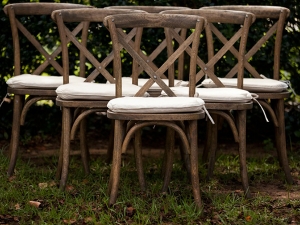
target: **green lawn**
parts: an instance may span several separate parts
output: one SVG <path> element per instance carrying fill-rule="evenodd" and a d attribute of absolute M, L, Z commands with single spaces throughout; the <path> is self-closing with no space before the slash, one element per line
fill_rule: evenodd
<path fill-rule="evenodd" d="M 252 199 L 245 199 L 241 190 L 242 186 L 239 177 L 239 169 L 238 158 L 235 154 L 224 153 L 219 155 L 215 170 L 215 177 L 209 181 L 205 180 L 205 166 L 201 166 L 200 171 L 201 177 L 200 182 L 204 207 L 201 212 L 196 210 L 193 200 L 190 185 L 185 172 L 182 168 L 181 161 L 177 158 L 173 167 L 172 179 L 168 193 L 161 193 L 160 190 L 162 186 L 161 167 L 162 160 L 155 157 L 145 157 L 145 173 L 148 186 L 146 192 L 140 192 L 133 158 L 129 154 L 124 161 L 122 169 L 119 196 L 116 204 L 112 207 L 108 207 L 107 185 L 111 166 L 105 164 L 103 157 L 93 156 L 91 162 L 91 174 L 87 176 L 84 174 L 79 156 L 71 156 L 68 186 L 65 192 L 60 191 L 54 178 L 57 160 L 54 156 L 41 159 L 19 159 L 16 167 L 15 176 L 7 179 L 6 172 L 8 161 L 3 148 L 0 153 L 0 224 L 153 224 L 300 224 L 300 194 L 298 185 L 285 185 L 283 174 L 278 165 L 277 159 L 267 152 L 258 156 L 250 156 L 248 160 L 248 166 L 251 189 L 254 196 Z M 289 156 L 292 173 L 297 183 L 299 179 L 300 163 L 300 153 L 292 152 Z M 30 201 L 41 203 L 38 207 L 33 206 Z"/>

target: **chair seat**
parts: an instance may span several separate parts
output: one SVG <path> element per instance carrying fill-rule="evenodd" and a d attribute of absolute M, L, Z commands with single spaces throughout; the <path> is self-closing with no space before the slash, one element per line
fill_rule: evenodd
<path fill-rule="evenodd" d="M 203 101 L 207 103 L 212 102 L 218 102 L 243 103 L 251 101 L 253 98 L 252 94 L 248 91 L 236 88 L 196 88 L 196 97 L 200 97 Z M 181 97 L 179 96 L 187 97 L 189 93 L 188 87 L 172 87 L 171 90 L 173 91 L 176 96 Z M 163 91 L 162 93 L 163 96 L 166 95 Z"/>
<path fill-rule="evenodd" d="M 174 86 L 188 86 L 188 82 L 180 80 L 176 80 L 175 78 L 174 82 Z M 155 83 L 148 89 L 151 91 L 157 91 L 161 90 L 161 87 L 156 83 Z M 138 86 L 141 87 L 150 79 L 142 78 L 138 78 Z M 122 77 L 122 83 L 127 83 L 131 84 L 132 82 L 132 78 L 130 77 Z M 162 81 L 164 81 L 169 87 L 169 79 L 162 79 Z"/>
<path fill-rule="evenodd" d="M 113 98 L 115 98 L 116 93 L 115 88 L 115 84 L 93 83 L 83 82 L 81 83 L 72 83 L 66 84 L 59 86 L 56 90 L 57 95 L 62 99 L 67 100 L 81 99 L 86 100 L 109 100 Z M 140 89 L 138 86 L 130 84 L 124 84 L 122 87 L 122 92 L 123 96 L 134 96 L 139 89 Z M 149 96 L 149 94 L 145 92 L 145 97 Z"/>
<path fill-rule="evenodd" d="M 204 102 L 201 98 L 183 97 L 146 97 L 148 98 L 142 97 L 123 97 L 121 98 L 116 98 L 109 101 L 107 106 L 110 110 L 114 112 L 125 113 L 144 113 L 148 114 L 155 113 L 175 113 L 190 112 L 194 112 L 203 111 L 204 106 Z"/>
<path fill-rule="evenodd" d="M 243 89 L 244 89 L 251 92 L 279 92 L 286 91 L 288 87 L 289 86 L 285 83 L 281 81 L 265 78 L 267 79 L 251 78 L 244 78 L 243 81 Z M 235 78 L 219 78 L 219 79 L 225 86 L 226 87 L 237 87 L 237 79 Z M 210 79 L 205 79 L 201 84 L 205 87 L 211 88 L 216 87 L 215 83 Z"/>
<path fill-rule="evenodd" d="M 61 85 L 63 84 L 63 77 L 61 76 L 47 76 L 35 75 L 27 74 L 23 74 L 21 75 L 15 76 L 7 80 L 7 85 L 12 88 L 44 88 L 51 89 L 56 88 Z M 69 82 L 71 83 L 84 82 L 86 78 L 75 76 L 76 75 L 73 75 L 69 76 Z"/>

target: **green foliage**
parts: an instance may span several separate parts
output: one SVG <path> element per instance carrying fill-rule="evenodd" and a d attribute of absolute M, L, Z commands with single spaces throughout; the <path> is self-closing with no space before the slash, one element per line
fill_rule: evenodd
<path fill-rule="evenodd" d="M 300 44 L 299 43 L 300 36 L 299 27 L 299 3 L 295 0 L 226 0 L 176 0 L 146 0 L 142 1 L 136 0 L 67 0 L 53 0 L 53 2 L 84 4 L 91 5 L 99 8 L 114 5 L 145 5 L 176 6 L 184 6 L 192 8 L 198 8 L 203 6 L 216 5 L 239 5 L 243 4 L 262 5 L 274 5 L 283 6 L 289 8 L 291 12 L 290 16 L 287 21 L 286 29 L 283 36 L 281 56 L 281 70 L 282 78 L 286 80 L 290 80 L 295 93 L 300 94 L 299 59 Z M 17 1 L 3 0 L 0 9 L 0 23 L 1 31 L 0 36 L 1 56 L 0 79 L 0 100 L 6 95 L 6 80 L 13 75 L 13 51 L 12 40 L 9 21 L 2 9 L 7 4 L 22 1 Z M 0 110 L 0 139 L 7 138 L 10 131 L 11 124 L 12 104 L 4 103 Z M 272 70 L 272 58 L 268 56 L 273 52 L 272 47 L 265 46 L 266 53 L 259 55 L 252 63 L 256 68 L 260 68 L 261 73 L 271 78 Z M 299 128 L 299 107 L 291 110 L 286 114 L 287 134 L 292 140 L 296 140 L 300 133 Z M 101 54 L 107 54 L 110 50 L 104 45 L 97 45 L 96 42 L 108 43 L 109 35 L 93 37 L 92 36 L 88 45 L 94 46 L 94 52 Z M 249 36 L 249 46 L 268 24 L 257 22 L 253 28 L 257 32 L 251 32 Z M 32 47 L 22 53 L 22 62 L 26 65 L 31 65 L 34 60 L 30 57 L 32 55 Z M 46 30 L 51 29 L 52 24 L 43 17 L 38 19 L 40 20 L 39 26 L 43 26 Z M 75 53 L 70 57 L 71 67 L 74 74 L 79 73 L 75 63 L 76 54 Z M 55 113 L 47 113 L 40 117 L 49 119 L 49 121 L 53 121 L 52 114 L 56 114 L 57 110 L 55 106 L 49 108 Z M 286 101 L 294 104 L 299 102 L 299 96 L 291 93 L 291 97 Z M 35 129 L 33 123 L 28 123 L 26 129 L 32 131 Z M 225 59 L 232 65 L 234 62 L 229 54 Z M 219 69 L 226 72 L 228 69 L 225 64 L 222 64 Z M 42 40 L 48 43 L 48 48 L 52 47 L 50 43 L 57 40 Z M 200 51 L 205 53 L 205 41 L 202 41 L 202 47 Z M 30 70 L 30 66 L 25 66 L 24 71 Z M 156 34 L 152 34 L 147 36 L 151 42 L 151 37 Z M 95 27 L 91 29 L 91 36 L 93 35 L 93 29 L 98 29 Z M 21 2 L 32 2 L 32 0 L 25 0 Z M 49 0 L 39 0 L 42 2 L 49 2 Z M 51 126 L 46 128 L 47 132 L 50 130 Z M 36 28 L 32 25 L 31 29 Z M 228 30 L 228 27 L 223 28 Z"/>

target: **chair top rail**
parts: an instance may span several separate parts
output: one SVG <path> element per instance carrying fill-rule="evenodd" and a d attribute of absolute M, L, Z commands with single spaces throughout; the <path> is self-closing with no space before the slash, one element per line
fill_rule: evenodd
<path fill-rule="evenodd" d="M 278 6 L 271 6 L 251 5 L 223 5 L 221 6 L 215 6 L 203 7 L 200 9 L 214 9 L 231 10 L 235 10 L 251 12 L 251 13 L 255 14 L 256 18 L 272 18 L 274 19 L 279 18 L 281 13 L 285 12 L 287 14 L 287 18 L 289 16 L 290 12 L 290 10 L 284 7 Z"/>
<path fill-rule="evenodd" d="M 8 14 L 8 8 L 13 8 L 15 15 L 51 15 L 51 14 L 54 10 L 63 9 L 87 8 L 94 8 L 91 6 L 79 4 L 63 3 L 15 3 L 13 4 L 9 4 L 5 6 L 4 7 L 3 11 L 4 9 L 5 14 Z"/>
<path fill-rule="evenodd" d="M 195 26 L 195 21 L 199 20 L 200 16 L 190 15 L 188 16 L 184 15 L 174 14 L 166 16 L 163 16 L 163 14 L 153 14 L 149 13 L 142 14 L 138 13 L 136 14 L 131 14 L 127 16 L 129 17 L 125 17 L 121 15 L 114 15 L 113 17 L 116 28 L 132 28 L 137 27 L 158 28 L 158 27 L 165 28 L 167 27 L 172 28 L 183 28 L 187 29 L 192 28 Z M 107 19 L 104 20 L 107 21 Z"/>
<path fill-rule="evenodd" d="M 244 24 L 246 16 L 252 19 L 252 24 L 255 20 L 255 15 L 251 13 L 247 12 L 230 10 L 218 10 L 217 14 L 216 11 L 217 9 L 205 8 L 206 7 L 198 9 L 177 10 L 170 10 L 161 12 L 161 13 L 168 14 L 175 14 L 177 13 L 191 15 L 195 15 L 202 16 L 206 18 L 207 22 L 212 23 L 223 23 L 240 24 Z"/>
<path fill-rule="evenodd" d="M 158 13 L 162 11 L 169 10 L 180 10 L 189 9 L 188 7 L 184 7 L 170 6 L 138 6 L 134 5 L 130 6 L 129 5 L 127 6 L 110 6 L 105 8 L 118 9 L 130 9 L 141 10 L 145 11 L 149 13 Z"/>
<path fill-rule="evenodd" d="M 57 16 L 61 17 L 61 19 L 65 22 L 80 22 L 84 21 L 95 22 L 102 22 L 106 16 L 111 15 L 117 14 L 138 13 L 145 13 L 147 12 L 140 10 L 122 9 L 118 9 L 98 8 L 89 8 L 85 9 L 63 9 L 54 11 L 51 16 L 54 21 L 57 21 Z"/>

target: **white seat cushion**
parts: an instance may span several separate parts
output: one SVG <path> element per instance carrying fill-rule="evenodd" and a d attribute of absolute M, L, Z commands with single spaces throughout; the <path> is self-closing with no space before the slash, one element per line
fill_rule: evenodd
<path fill-rule="evenodd" d="M 236 88 L 196 88 L 196 96 L 194 97 L 199 97 L 205 102 L 249 102 L 253 98 L 251 93 L 245 90 L 240 89 Z M 188 97 L 189 93 L 189 88 L 187 87 L 171 87 L 171 89 L 177 97 L 182 96 Z M 162 96 L 166 96 L 166 92 L 162 92 Z"/>
<path fill-rule="evenodd" d="M 72 83 L 66 84 L 59 86 L 56 90 L 57 95 L 62 99 L 69 100 L 75 99 L 90 100 L 109 100 L 113 98 L 115 98 L 115 84 L 93 83 L 83 82 L 81 83 Z M 122 92 L 123 96 L 133 96 L 137 93 L 140 88 L 138 86 L 130 84 L 124 84 L 122 87 Z M 149 94 L 145 92 L 145 96 L 149 96 Z"/>
<path fill-rule="evenodd" d="M 188 84 L 189 83 L 181 80 L 176 80 L 175 78 L 174 82 L 174 86 L 187 86 Z M 130 77 L 122 77 L 122 84 L 131 84 L 132 82 L 132 78 Z M 138 86 L 142 87 L 149 79 L 145 78 L 138 78 Z M 149 90 L 153 91 L 157 91 L 161 90 L 161 87 L 156 83 L 154 83 Z M 162 79 L 166 84 L 167 85 L 169 84 L 169 80 L 167 79 Z"/>
<path fill-rule="evenodd" d="M 203 111 L 204 104 L 203 100 L 199 98 L 181 97 L 146 97 L 148 98 L 140 97 L 124 97 L 122 98 L 117 98 L 110 100 L 107 106 L 110 110 L 114 112 L 131 113 L 167 113 L 196 112 Z"/>
<path fill-rule="evenodd" d="M 63 84 L 63 77 L 61 76 L 44 76 L 27 74 L 23 74 L 21 75 L 15 76 L 7 80 L 7 85 L 12 88 L 40 88 L 53 89 Z M 85 78 L 79 77 L 74 75 L 70 75 L 72 76 L 69 76 L 69 82 L 72 83 L 80 82 L 84 82 Z"/>
<path fill-rule="evenodd" d="M 243 89 L 247 90 L 251 92 L 281 92 L 287 90 L 288 86 L 286 83 L 277 80 L 264 78 L 266 79 L 252 78 L 244 78 L 243 83 Z M 219 79 L 225 86 L 226 87 L 237 87 L 237 78 L 219 78 Z M 214 82 L 210 79 L 206 79 L 202 82 L 202 86 L 212 88 L 217 87 Z"/>

